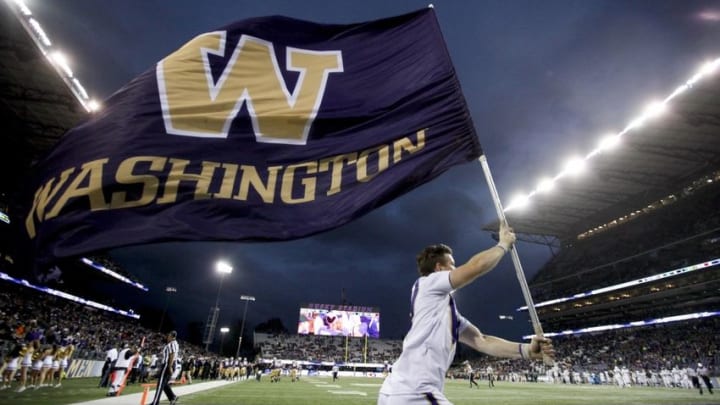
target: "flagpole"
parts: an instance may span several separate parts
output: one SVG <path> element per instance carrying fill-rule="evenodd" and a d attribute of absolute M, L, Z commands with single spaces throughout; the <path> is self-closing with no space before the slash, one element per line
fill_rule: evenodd
<path fill-rule="evenodd" d="M 512 259 L 516 272 L 517 277 L 526 303 L 535 334 L 541 338 L 544 334 L 530 291 L 528 284 L 525 277 L 517 250 L 517 248 L 513 245 L 510 250 Z M 481 155 L 478 159 L 481 165 L 489 188 L 491 193 L 498 217 L 501 223 L 507 221 L 488 163 L 485 155 Z M 550 359 L 544 359 L 546 364 L 551 364 Z"/>
<path fill-rule="evenodd" d="M 363 363 L 367 363 L 367 358 L 368 340 L 368 336 L 366 333 L 365 337 L 364 352 L 364 358 Z"/>

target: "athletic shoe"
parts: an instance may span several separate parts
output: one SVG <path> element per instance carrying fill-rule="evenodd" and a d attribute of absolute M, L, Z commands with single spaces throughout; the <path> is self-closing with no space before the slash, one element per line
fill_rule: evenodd
<path fill-rule="evenodd" d="M 15 391 L 19 393 L 22 392 L 26 390 L 26 387 L 24 386 L 20 387 Z"/>
<path fill-rule="evenodd" d="M 176 405 L 178 403 L 179 397 L 177 396 L 172 400 L 170 401 L 170 405 Z"/>

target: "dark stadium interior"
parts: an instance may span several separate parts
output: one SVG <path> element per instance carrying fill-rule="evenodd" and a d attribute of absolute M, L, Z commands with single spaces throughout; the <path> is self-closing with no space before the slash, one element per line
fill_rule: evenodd
<path fill-rule="evenodd" d="M 720 179 L 715 175 L 712 180 L 690 189 L 681 190 L 676 199 L 669 199 L 664 205 L 604 231 L 567 244 L 531 281 L 534 297 L 539 301 L 567 296 L 647 277 L 718 258 L 720 235 L 720 216 L 716 208 L 720 205 Z M 702 270 L 598 295 L 540 308 L 537 313 L 552 330 L 575 328 L 585 324 L 601 325 L 624 321 L 631 321 L 696 312 L 704 309 L 720 307 L 720 269 L 714 266 Z M 568 291 L 565 296 L 557 291 Z"/>
<path fill-rule="evenodd" d="M 672 194 L 679 193 L 699 179 L 716 174 L 720 167 L 720 138 L 716 135 L 720 129 L 720 78 L 714 77 L 698 85 L 676 98 L 672 109 L 663 120 L 649 123 L 635 130 L 633 136 L 622 139 L 623 147 L 606 154 L 601 154 L 591 159 L 586 175 L 578 179 L 566 178 L 556 182 L 553 192 L 536 194 L 530 206 L 521 210 L 509 210 L 505 215 L 518 233 L 527 234 L 526 238 L 548 237 L 555 238 L 560 242 L 570 242 L 584 232 L 643 208 Z M 484 228 L 488 230 L 498 229 L 494 222 Z"/>
<path fill-rule="evenodd" d="M 720 80 L 716 77 L 681 95 L 667 118 L 635 130 L 638 134 L 623 140 L 623 149 L 594 157 L 582 180 L 560 179 L 551 193 L 537 193 L 528 208 L 507 210 L 507 218 L 522 240 L 549 245 L 555 253 L 529 283 L 535 302 L 568 296 L 657 274 L 717 258 L 720 251 L 720 153 Z M 538 309 L 538 314 L 548 330 L 580 328 L 586 326 L 633 321 L 710 309 L 720 310 L 720 268 L 714 266 L 700 273 L 682 276 Z M 486 225 L 485 230 L 496 229 L 497 223 Z"/>
<path fill-rule="evenodd" d="M 79 123 L 87 114 L 61 77 L 47 60 L 8 7 L 0 7 L 0 116 L 4 126 L 3 146 L 0 150 L 0 167 L 3 173 L 12 173 L 12 176 L 1 176 L 0 181 L 0 193 L 10 194 L 17 191 L 20 186 L 19 181 L 26 179 L 32 164 L 45 154 L 67 130 Z"/>

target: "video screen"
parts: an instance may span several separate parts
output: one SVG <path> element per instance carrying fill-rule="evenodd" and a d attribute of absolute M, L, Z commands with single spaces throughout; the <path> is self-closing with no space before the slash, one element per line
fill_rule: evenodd
<path fill-rule="evenodd" d="M 301 306 L 298 324 L 298 334 L 312 335 L 363 337 L 380 338 L 380 313 L 378 308 L 346 305 L 311 304 Z"/>

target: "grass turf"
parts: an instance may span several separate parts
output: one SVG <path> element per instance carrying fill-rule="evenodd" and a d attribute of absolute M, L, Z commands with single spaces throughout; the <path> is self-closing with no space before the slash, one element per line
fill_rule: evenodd
<path fill-rule="evenodd" d="M 100 378 L 81 378 L 77 379 L 66 379 L 62 381 L 62 387 L 57 388 L 43 387 L 36 390 L 30 388 L 21 393 L 14 392 L 17 387 L 17 383 L 14 384 L 12 390 L 4 390 L 0 391 L 0 404 L 26 405 L 53 405 L 70 404 L 103 398 L 108 389 L 97 387 Z M 142 389 L 138 383 L 134 385 L 128 385 L 122 394 L 142 392 Z"/>
<path fill-rule="evenodd" d="M 720 393 L 700 395 L 697 390 L 634 387 L 623 389 L 610 386 L 560 385 L 499 382 L 491 390 L 479 380 L 480 388 L 468 389 L 468 382 L 456 380 L 446 382 L 445 395 L 456 405 L 523 405 L 527 404 L 546 405 L 580 404 L 584 405 L 639 404 L 720 404 Z M 377 394 L 381 383 L 380 379 L 342 377 L 334 383 L 331 378 L 303 377 L 299 382 L 291 383 L 287 377 L 279 383 L 270 383 L 266 377 L 259 383 L 253 380 L 232 384 L 219 388 L 182 396 L 179 403 L 183 405 L 318 405 L 322 404 L 365 405 L 376 404 Z M 97 388 L 98 379 L 75 379 L 64 381 L 61 388 L 44 388 L 17 393 L 6 390 L 0 392 L 0 404 L 62 405 L 102 398 L 107 389 Z M 140 392 L 139 385 L 127 386 L 125 394 Z"/>

